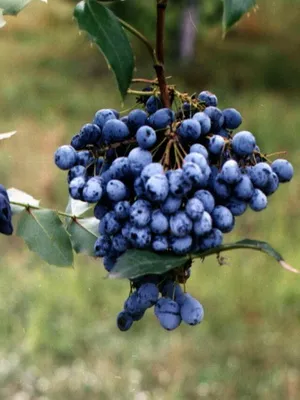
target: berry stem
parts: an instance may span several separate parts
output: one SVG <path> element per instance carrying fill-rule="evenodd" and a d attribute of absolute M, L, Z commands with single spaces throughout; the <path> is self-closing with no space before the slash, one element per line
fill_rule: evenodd
<path fill-rule="evenodd" d="M 165 14 L 167 6 L 168 0 L 157 0 L 157 13 L 156 36 L 156 56 L 158 62 L 154 63 L 154 69 L 155 69 L 159 86 L 161 95 L 161 99 L 164 106 L 170 108 L 170 101 L 167 83 L 166 81 L 164 63 L 164 40 L 165 18 Z"/>

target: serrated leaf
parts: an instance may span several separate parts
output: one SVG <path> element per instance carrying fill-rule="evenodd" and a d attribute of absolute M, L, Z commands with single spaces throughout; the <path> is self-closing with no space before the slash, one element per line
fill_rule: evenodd
<path fill-rule="evenodd" d="M 120 257 L 109 275 L 112 278 L 124 278 L 131 279 L 148 274 L 162 274 L 173 269 L 184 266 L 186 262 L 190 259 L 204 258 L 211 255 L 217 255 L 225 251 L 240 249 L 250 249 L 263 252 L 274 258 L 280 263 L 283 268 L 295 273 L 300 273 L 300 272 L 289 265 L 285 262 L 280 254 L 266 242 L 248 239 L 244 239 L 235 243 L 223 245 L 204 252 L 194 253 L 187 256 L 176 256 L 168 254 L 157 254 L 153 252 L 141 250 L 129 250 Z"/>
<path fill-rule="evenodd" d="M 83 202 L 79 200 L 74 200 L 70 195 L 69 198 L 67 206 L 65 212 L 73 216 L 79 217 L 80 216 L 86 212 L 90 207 L 89 203 Z"/>
<path fill-rule="evenodd" d="M 0 140 L 8 139 L 9 138 L 16 134 L 17 131 L 11 131 L 13 132 L 4 133 L 0 134 Z M 0 23 L 0 28 L 1 26 L 1 21 Z"/>
<path fill-rule="evenodd" d="M 0 0 L 0 28 L 1 28 L 6 25 L 6 21 L 4 20 L 3 15 L 16 15 L 33 0 Z M 47 0 L 39 0 L 46 3 L 47 3 Z"/>
<path fill-rule="evenodd" d="M 97 238 L 99 236 L 98 231 L 99 220 L 94 217 L 90 217 L 92 218 L 76 219 L 77 220 L 72 219 L 70 223 L 68 224 L 67 229 L 68 233 L 69 233 L 73 248 L 76 253 L 83 253 L 91 256 L 95 256 L 94 251 L 94 245 Z"/>
<path fill-rule="evenodd" d="M 134 67 L 134 58 L 132 49 L 129 41 L 119 21 L 112 11 L 100 3 L 90 0 L 78 3 L 74 11 L 74 16 L 77 20 L 80 29 L 86 31 L 102 52 L 111 68 L 115 74 L 120 92 L 124 99 L 126 95 L 132 79 Z"/>
<path fill-rule="evenodd" d="M 18 224 L 17 231 L 17 235 L 23 238 L 30 250 L 36 252 L 43 260 L 52 265 L 61 266 L 69 266 L 73 264 L 73 253 L 70 238 L 57 214 L 51 210 L 35 210 L 31 209 L 28 211 L 24 211 Z"/>
<path fill-rule="evenodd" d="M 230 27 L 231 27 L 246 13 L 253 7 L 255 6 L 256 2 L 256 0 L 223 0 L 224 5 L 223 10 L 223 35 L 224 37 L 227 31 Z"/>
<path fill-rule="evenodd" d="M 183 266 L 189 259 L 188 256 L 176 256 L 169 254 L 157 254 L 151 251 L 139 250 L 129 250 L 119 257 L 116 264 L 108 276 L 111 278 L 124 278 L 131 279 L 148 274 L 161 274 L 175 268 Z"/>
<path fill-rule="evenodd" d="M 9 199 L 11 203 L 11 207 L 13 214 L 18 214 L 24 211 L 26 205 L 30 205 L 28 206 L 38 207 L 40 202 L 41 201 L 34 198 L 30 195 L 18 189 L 14 188 L 9 188 L 7 191 Z M 12 203 L 14 202 L 19 203 L 23 203 L 25 206 L 23 206 L 17 205 Z"/>

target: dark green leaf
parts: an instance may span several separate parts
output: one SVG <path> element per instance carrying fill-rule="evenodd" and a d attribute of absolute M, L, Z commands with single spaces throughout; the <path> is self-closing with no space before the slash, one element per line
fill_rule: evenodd
<path fill-rule="evenodd" d="M 153 252 L 141 250 L 129 250 L 119 258 L 115 266 L 108 276 L 112 278 L 124 278 L 131 279 L 148 274 L 162 274 L 173 269 L 184 266 L 189 259 L 189 256 L 177 256 L 166 254 L 157 254 Z M 238 249 L 250 249 L 260 251 L 265 253 L 276 259 L 280 263 L 282 267 L 292 272 L 300 273 L 299 271 L 290 266 L 283 260 L 282 256 L 267 243 L 265 242 L 247 239 L 231 244 L 226 244 L 216 248 L 200 253 L 194 253 L 190 255 L 191 259 L 204 258 L 211 255 L 217 255 L 221 252 Z"/>
<path fill-rule="evenodd" d="M 18 224 L 17 235 L 23 238 L 30 250 L 34 251 L 45 261 L 50 264 L 58 266 L 69 266 L 73 264 L 73 254 L 71 242 L 68 234 L 64 228 L 60 219 L 54 211 L 50 210 L 36 210 L 30 209 L 30 211 L 24 211 Z"/>
<path fill-rule="evenodd" d="M 82 253 L 86 254 L 90 256 L 95 256 L 94 251 L 94 245 L 96 240 L 98 236 L 98 229 L 99 221 L 94 217 L 89 218 L 72 220 L 67 226 L 67 230 L 70 235 L 71 241 L 74 249 L 76 253 Z"/>
<path fill-rule="evenodd" d="M 128 250 L 119 258 L 116 264 L 108 276 L 114 278 L 126 278 L 131 279 L 148 274 L 161 274 L 175 268 L 183 266 L 188 260 L 188 256 L 177 256 L 166 254 L 157 254 L 153 252 L 142 250 Z"/>
<path fill-rule="evenodd" d="M 78 22 L 79 28 L 86 31 L 101 50 L 109 64 L 115 74 L 121 95 L 124 98 L 130 85 L 132 78 L 134 66 L 134 59 L 132 49 L 129 41 L 119 21 L 112 11 L 99 3 L 92 0 L 88 0 L 87 2 L 82 1 L 75 6 L 74 15 Z"/>
<path fill-rule="evenodd" d="M 255 6 L 256 2 L 256 0 L 223 0 L 224 4 L 223 17 L 223 35 L 225 35 L 227 30 L 231 27 L 246 13 L 253 7 Z"/>

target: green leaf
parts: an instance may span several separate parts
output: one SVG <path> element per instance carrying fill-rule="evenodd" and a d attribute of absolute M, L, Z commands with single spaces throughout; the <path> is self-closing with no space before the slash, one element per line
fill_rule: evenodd
<path fill-rule="evenodd" d="M 79 217 L 80 216 L 90 209 L 90 207 L 89 203 L 80 201 L 81 200 L 74 200 L 70 195 L 69 198 L 67 206 L 65 212 L 73 216 Z"/>
<path fill-rule="evenodd" d="M 253 7 L 255 6 L 256 2 L 256 0 L 223 0 L 224 4 L 223 13 L 223 35 L 224 37 L 227 31 L 230 27 L 231 27 L 246 13 Z"/>
<path fill-rule="evenodd" d="M 4 133 L 0 134 L 0 140 L 8 139 L 9 138 L 16 134 L 16 131 L 11 131 L 13 132 Z"/>
<path fill-rule="evenodd" d="M 74 15 L 77 20 L 80 29 L 85 30 L 90 35 L 91 39 L 95 42 L 102 52 L 113 71 L 116 77 L 120 92 L 124 99 L 126 95 L 132 79 L 134 66 L 134 59 L 132 49 L 129 41 L 119 21 L 112 11 L 99 3 L 92 0 L 86 2 L 82 1 L 75 6 Z"/>
<path fill-rule="evenodd" d="M 49 210 L 35 210 L 31 209 L 28 211 L 24 211 L 18 224 L 17 231 L 17 235 L 23 238 L 30 250 L 35 252 L 44 260 L 51 265 L 62 266 L 69 266 L 73 264 L 73 254 L 71 242 L 68 234 L 64 228 L 62 223 L 56 212 Z"/>
<path fill-rule="evenodd" d="M 240 249 L 250 249 L 260 251 L 265 253 L 272 257 L 281 264 L 282 267 L 294 273 L 300 273 L 300 272 L 289 265 L 285 262 L 280 254 L 266 242 L 248 239 L 244 239 L 235 243 L 222 245 L 222 246 L 203 252 L 190 254 L 189 256 L 177 256 L 166 254 L 155 254 L 157 253 L 141 250 L 129 250 L 120 257 L 109 275 L 112 278 L 124 278 L 131 279 L 148 274 L 162 274 L 170 270 L 184 266 L 189 260 L 191 256 L 192 260 L 199 258 L 205 259 L 204 258 L 211 255 L 217 255 L 225 251 Z"/>
<path fill-rule="evenodd" d="M 119 257 L 116 264 L 108 276 L 111 278 L 124 278 L 131 279 L 148 274 L 161 274 L 175 268 L 183 266 L 190 258 L 187 256 L 176 256 L 168 254 L 158 254 L 150 251 L 140 250 L 129 250 Z"/>
<path fill-rule="evenodd" d="M 11 207 L 13 215 L 21 213 L 25 208 L 27 206 L 39 207 L 40 200 L 38 200 L 34 198 L 30 195 L 18 189 L 13 188 L 9 188 L 7 191 Z M 25 205 L 23 206 L 13 203 L 22 203 Z"/>
<path fill-rule="evenodd" d="M 95 256 L 94 251 L 94 245 L 97 238 L 99 236 L 98 231 L 99 220 L 94 217 L 82 219 L 71 219 L 71 222 L 67 225 L 67 230 L 70 235 L 71 240 L 73 248 L 76 253 L 82 253 L 86 254 L 90 256 Z"/>

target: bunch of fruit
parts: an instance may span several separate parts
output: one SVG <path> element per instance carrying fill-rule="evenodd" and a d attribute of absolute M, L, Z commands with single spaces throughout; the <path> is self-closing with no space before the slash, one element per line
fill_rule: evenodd
<path fill-rule="evenodd" d="M 13 233 L 12 218 L 12 213 L 10 204 L 7 192 L 4 186 L 0 184 L 0 233 L 7 235 L 11 235 Z"/>
<path fill-rule="evenodd" d="M 78 134 L 72 138 L 71 144 L 59 147 L 55 154 L 55 163 L 61 169 L 68 170 L 69 193 L 73 199 L 95 204 L 94 214 L 99 220 L 99 237 L 94 244 L 95 256 L 103 258 L 103 264 L 107 271 L 111 271 L 120 256 L 129 249 L 149 249 L 156 253 L 168 252 L 177 255 L 184 255 L 193 252 L 201 252 L 221 245 L 224 234 L 233 230 L 236 217 L 242 215 L 248 207 L 255 211 L 261 211 L 267 207 L 269 196 L 275 192 L 281 183 L 290 181 L 293 175 L 293 166 L 287 161 L 280 158 L 271 163 L 257 146 L 255 136 L 248 131 L 232 132 L 242 124 L 241 114 L 234 108 L 220 110 L 217 106 L 217 96 L 207 91 L 201 92 L 197 98 L 175 92 L 172 109 L 163 107 L 159 96 L 145 92 L 138 100 L 139 108 L 133 110 L 126 116 L 121 117 L 116 110 L 104 109 L 97 111 L 93 121 L 83 126 Z M 124 309 L 118 316 L 117 323 L 121 330 L 129 329 L 133 321 L 140 319 L 147 308 L 155 304 L 155 313 L 164 329 L 174 329 L 183 321 L 194 325 L 203 319 L 203 308 L 197 301 L 181 291 L 177 276 L 173 274 L 171 282 L 168 276 L 144 277 L 132 283 L 132 288 L 136 288 L 125 302 Z"/>

